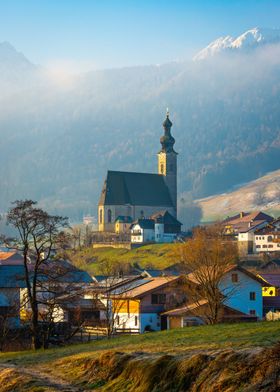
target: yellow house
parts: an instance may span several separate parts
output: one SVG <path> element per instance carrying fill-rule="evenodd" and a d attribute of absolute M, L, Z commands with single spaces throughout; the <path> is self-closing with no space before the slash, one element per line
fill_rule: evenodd
<path fill-rule="evenodd" d="M 115 221 L 115 232 L 118 234 L 123 234 L 121 233 L 130 234 L 130 227 L 132 223 L 132 218 L 129 216 L 118 216 Z"/>

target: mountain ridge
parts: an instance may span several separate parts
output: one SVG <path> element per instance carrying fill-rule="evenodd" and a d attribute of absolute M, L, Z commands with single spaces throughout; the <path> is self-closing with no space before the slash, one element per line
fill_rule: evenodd
<path fill-rule="evenodd" d="M 221 37 L 213 41 L 204 48 L 197 53 L 193 58 L 194 61 L 199 61 L 208 59 L 217 55 L 220 55 L 226 52 L 229 53 L 236 53 L 241 51 L 241 50 L 245 51 L 251 49 L 256 49 L 260 47 L 265 45 L 279 43 L 280 41 L 280 29 L 272 29 L 256 27 L 249 30 L 236 37 L 229 36 Z"/>

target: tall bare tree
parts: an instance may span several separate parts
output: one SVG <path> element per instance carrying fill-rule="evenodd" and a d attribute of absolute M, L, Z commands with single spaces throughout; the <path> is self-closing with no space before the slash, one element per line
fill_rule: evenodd
<path fill-rule="evenodd" d="M 226 290 L 221 290 L 221 281 L 227 269 L 238 261 L 238 255 L 236 243 L 225 239 L 223 235 L 223 228 L 218 225 L 196 228 L 193 233 L 193 237 L 182 244 L 178 245 L 181 260 L 185 269 L 185 272 L 188 273 L 186 281 L 186 289 L 189 302 L 197 303 L 197 310 L 204 304 L 203 311 L 205 317 L 209 323 L 214 324 L 218 322 L 224 304 L 229 296 L 233 294 L 231 288 L 226 288 Z"/>
<path fill-rule="evenodd" d="M 40 337 L 39 320 L 39 308 L 38 291 L 41 269 L 47 262 L 50 258 L 52 250 L 55 246 L 56 239 L 62 228 L 67 225 L 67 218 L 51 215 L 37 206 L 37 202 L 30 200 L 18 200 L 11 204 L 14 206 L 9 210 L 7 217 L 7 222 L 16 228 L 18 236 L 14 241 L 13 246 L 22 252 L 23 257 L 27 294 L 31 309 L 31 321 L 32 347 L 36 349 L 40 348 L 42 344 Z"/>

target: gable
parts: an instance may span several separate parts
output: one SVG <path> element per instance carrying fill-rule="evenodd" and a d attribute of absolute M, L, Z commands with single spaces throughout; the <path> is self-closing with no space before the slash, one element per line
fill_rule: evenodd
<path fill-rule="evenodd" d="M 127 204 L 141 206 L 156 206 L 173 207 L 173 205 L 168 188 L 162 175 L 157 174 L 128 172 L 108 171 L 99 202 L 99 205 L 122 205 Z"/>

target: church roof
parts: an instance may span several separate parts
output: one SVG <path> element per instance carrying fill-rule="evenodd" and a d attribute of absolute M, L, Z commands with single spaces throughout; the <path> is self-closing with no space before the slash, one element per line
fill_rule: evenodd
<path fill-rule="evenodd" d="M 173 207 L 173 205 L 168 188 L 162 175 L 157 174 L 130 172 L 112 171 L 108 171 L 99 202 L 99 205 L 121 205 L 128 204 L 140 206 L 156 206 Z"/>

